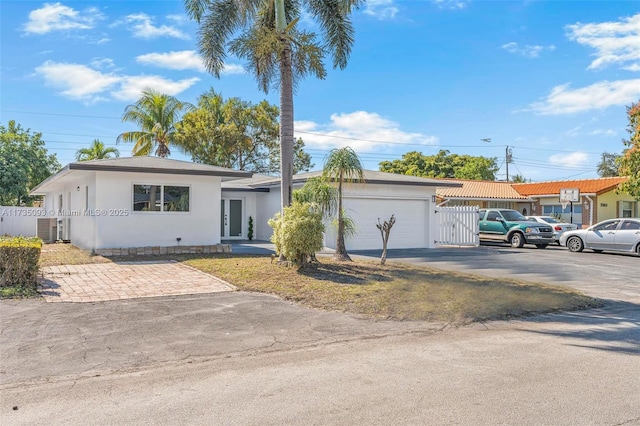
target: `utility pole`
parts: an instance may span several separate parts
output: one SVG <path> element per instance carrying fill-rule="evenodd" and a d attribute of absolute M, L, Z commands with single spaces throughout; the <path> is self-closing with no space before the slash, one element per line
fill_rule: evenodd
<path fill-rule="evenodd" d="M 506 181 L 509 182 L 509 163 L 512 162 L 512 151 L 507 144 L 505 152 L 506 176 Z"/>

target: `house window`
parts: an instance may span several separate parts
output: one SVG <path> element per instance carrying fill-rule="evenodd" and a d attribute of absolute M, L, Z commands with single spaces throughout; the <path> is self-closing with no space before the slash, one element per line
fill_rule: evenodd
<path fill-rule="evenodd" d="M 491 201 L 487 203 L 487 208 L 509 209 L 510 209 L 510 203 L 508 202 L 501 202 L 495 201 Z"/>
<path fill-rule="evenodd" d="M 133 211 L 189 212 L 190 196 L 190 188 L 186 186 L 154 185 L 133 185 Z"/>
<path fill-rule="evenodd" d="M 623 201 L 622 204 L 622 216 L 620 217 L 627 218 L 631 218 L 636 216 L 634 216 L 635 208 L 635 202 L 627 201 Z"/>
<path fill-rule="evenodd" d="M 562 205 L 558 204 L 559 205 L 546 205 L 542 206 L 543 208 L 543 214 L 548 215 L 552 215 L 550 216 L 561 214 L 567 214 L 571 213 L 571 204 L 569 204 L 563 209 Z M 573 213 L 577 213 L 582 214 L 582 205 L 579 203 L 574 203 L 573 208 Z"/>

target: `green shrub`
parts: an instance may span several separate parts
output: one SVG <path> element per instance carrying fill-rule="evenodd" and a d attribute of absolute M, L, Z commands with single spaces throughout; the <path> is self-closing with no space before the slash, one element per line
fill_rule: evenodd
<path fill-rule="evenodd" d="M 20 287 L 34 289 L 37 287 L 37 280 L 38 266 L 42 245 L 42 239 L 35 237 L 10 237 L 2 236 L 0 239 L 0 288 L 7 287 Z"/>
<path fill-rule="evenodd" d="M 316 204 L 295 202 L 284 209 L 284 214 L 277 213 L 268 223 L 273 229 L 273 233 L 271 239 L 275 246 L 277 254 L 283 254 L 287 260 L 301 266 L 306 265 L 314 254 L 323 247 L 323 234 L 325 230 L 322 220 L 322 213 Z"/>

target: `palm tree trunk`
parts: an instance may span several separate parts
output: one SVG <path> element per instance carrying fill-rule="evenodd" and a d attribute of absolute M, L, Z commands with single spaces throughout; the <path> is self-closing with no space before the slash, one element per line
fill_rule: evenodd
<path fill-rule="evenodd" d="M 280 102 L 281 113 L 280 134 L 280 142 L 281 148 L 280 152 L 281 168 L 281 208 L 291 205 L 292 191 L 293 165 L 294 119 L 291 51 L 287 41 L 282 40 L 286 45 L 281 54 L 281 62 L 280 67 L 281 79 Z"/>
<path fill-rule="evenodd" d="M 344 237 L 344 230 L 343 205 L 342 191 L 343 189 L 343 177 L 341 172 L 338 184 L 338 232 L 336 245 L 336 249 L 334 255 L 334 259 L 341 261 L 350 261 L 352 260 L 348 254 L 346 248 Z"/>

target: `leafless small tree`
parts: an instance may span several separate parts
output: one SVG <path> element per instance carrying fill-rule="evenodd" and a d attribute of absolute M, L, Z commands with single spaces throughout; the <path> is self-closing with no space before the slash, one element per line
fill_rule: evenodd
<path fill-rule="evenodd" d="M 375 226 L 380 230 L 383 243 L 383 249 L 381 259 L 381 265 L 385 265 L 387 254 L 387 245 L 391 229 L 395 223 L 395 216 L 392 214 L 389 220 L 382 223 L 380 223 L 380 218 L 378 218 L 378 222 Z"/>

